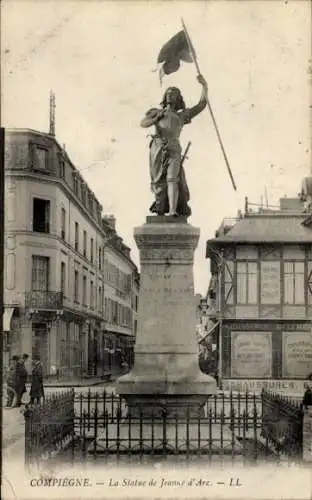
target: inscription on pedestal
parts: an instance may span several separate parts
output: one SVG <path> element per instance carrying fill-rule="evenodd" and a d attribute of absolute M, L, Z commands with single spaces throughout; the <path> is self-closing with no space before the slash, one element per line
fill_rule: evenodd
<path fill-rule="evenodd" d="M 187 260 L 191 262 L 193 261 L 193 253 L 192 249 L 179 249 L 157 248 L 146 248 L 142 249 L 141 248 L 140 257 L 142 261 L 150 260 L 151 261 L 163 259 L 176 260 Z"/>
<path fill-rule="evenodd" d="M 163 274 L 156 272 L 153 268 L 147 271 L 142 278 L 141 285 L 141 294 L 169 294 L 174 296 L 177 294 L 186 294 L 187 297 L 194 293 L 194 287 L 191 285 L 187 286 L 183 286 L 183 283 L 188 283 L 190 280 L 190 276 L 185 273 L 179 273 L 177 272 L 174 276 L 171 272 L 169 273 L 164 272 Z"/>

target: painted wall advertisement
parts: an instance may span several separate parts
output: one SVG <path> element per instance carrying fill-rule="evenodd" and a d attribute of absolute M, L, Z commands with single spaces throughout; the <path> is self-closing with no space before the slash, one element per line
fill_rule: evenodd
<path fill-rule="evenodd" d="M 268 391 L 272 391 L 284 395 L 299 397 L 301 402 L 305 389 L 310 385 L 307 380 L 291 379 L 236 379 L 223 379 L 222 386 L 224 391 L 244 392 L 259 393 L 264 389 Z"/>
<path fill-rule="evenodd" d="M 272 365 L 272 336 L 271 332 L 239 332 L 232 332 L 231 339 L 231 377 L 251 378 L 253 377 L 262 378 L 271 377 Z"/>
<path fill-rule="evenodd" d="M 304 378 L 312 373 L 312 331 L 307 331 L 305 332 L 283 332 L 283 363 L 282 372 L 284 377 L 300 378 Z"/>
<path fill-rule="evenodd" d="M 269 262 L 261 262 L 261 304 L 280 304 L 280 262 Z"/>

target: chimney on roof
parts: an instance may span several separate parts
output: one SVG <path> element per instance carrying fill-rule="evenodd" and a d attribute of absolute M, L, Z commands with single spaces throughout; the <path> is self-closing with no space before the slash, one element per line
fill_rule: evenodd
<path fill-rule="evenodd" d="M 312 210 L 312 176 L 308 176 L 310 177 L 305 177 L 302 182 L 300 195 L 299 193 L 300 201 L 304 203 L 304 207 L 306 212 L 311 212 Z"/>
<path fill-rule="evenodd" d="M 300 212 L 302 211 L 304 207 L 303 202 L 299 197 L 293 198 L 287 198 L 286 196 L 282 198 L 280 198 L 280 210 L 283 211 L 287 211 Z"/>
<path fill-rule="evenodd" d="M 55 136 L 55 110 L 56 106 L 55 99 L 55 95 L 51 89 L 50 92 L 50 100 L 49 119 L 49 133 L 50 135 Z"/>
<path fill-rule="evenodd" d="M 110 214 L 111 215 L 105 215 L 105 219 L 114 230 L 116 230 L 116 219 L 114 215 Z"/>

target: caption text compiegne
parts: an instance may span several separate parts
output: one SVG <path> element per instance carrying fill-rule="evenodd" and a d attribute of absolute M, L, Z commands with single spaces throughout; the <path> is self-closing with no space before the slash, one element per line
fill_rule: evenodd
<path fill-rule="evenodd" d="M 164 478 L 155 479 L 154 477 L 147 480 L 125 478 L 121 479 L 116 479 L 110 478 L 100 481 L 92 482 L 90 478 L 62 477 L 39 477 L 30 479 L 30 487 L 72 487 L 79 488 L 99 486 L 104 486 L 114 488 L 144 488 L 148 487 L 161 488 L 201 487 L 211 487 L 215 486 L 220 487 L 234 487 L 234 488 L 242 486 L 242 483 L 239 477 L 231 477 L 221 480 L 212 480 L 208 478 L 202 478 L 190 477 L 187 479 L 180 480 Z"/>

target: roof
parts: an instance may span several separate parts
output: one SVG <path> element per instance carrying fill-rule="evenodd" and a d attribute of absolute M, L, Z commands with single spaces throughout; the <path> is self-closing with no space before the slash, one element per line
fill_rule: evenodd
<path fill-rule="evenodd" d="M 302 224 L 306 218 L 306 214 L 289 214 L 282 213 L 271 215 L 249 215 L 239 220 L 227 233 L 208 241 L 217 245 L 219 243 L 312 243 L 312 232 L 311 228 L 307 227 Z"/>
<path fill-rule="evenodd" d="M 29 134 L 40 136 L 43 140 L 47 140 L 53 142 L 57 147 L 62 154 L 66 159 L 66 160 L 71 166 L 76 174 L 78 174 L 82 181 L 86 184 L 89 191 L 95 199 L 97 203 L 101 206 L 101 211 L 103 208 L 101 204 L 95 194 L 92 190 L 89 185 L 84 178 L 81 172 L 74 164 L 65 148 L 61 146 L 60 142 L 56 138 L 56 136 L 46 132 L 39 131 L 34 129 L 26 128 L 9 128 L 5 130 L 5 140 L 8 141 L 11 136 L 21 134 Z"/>

